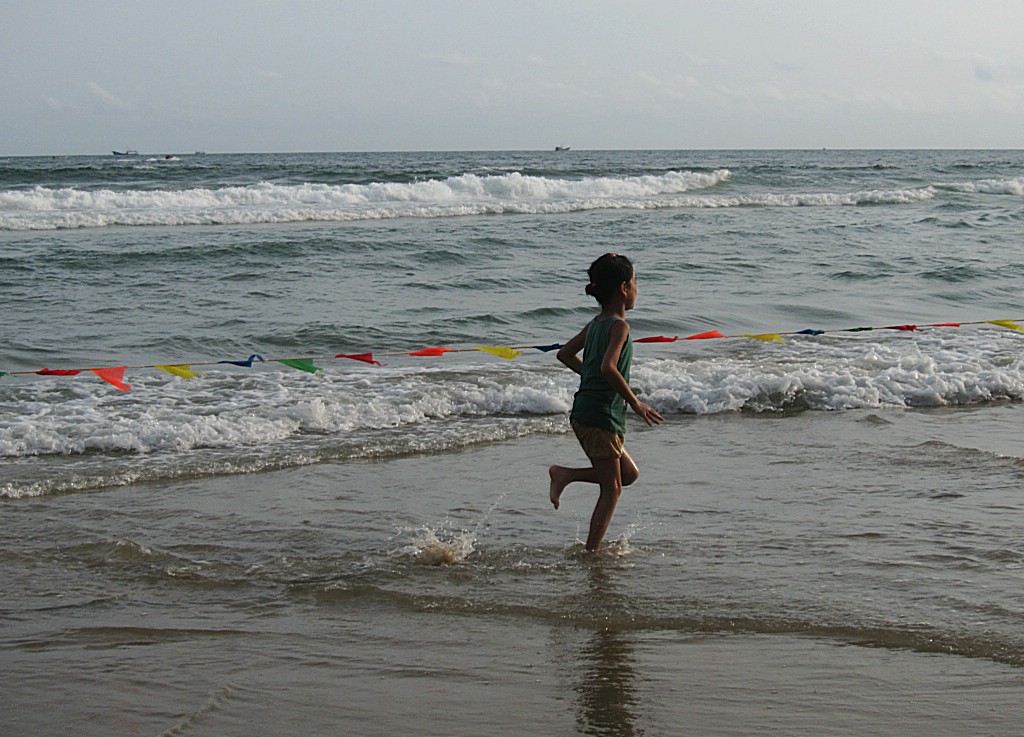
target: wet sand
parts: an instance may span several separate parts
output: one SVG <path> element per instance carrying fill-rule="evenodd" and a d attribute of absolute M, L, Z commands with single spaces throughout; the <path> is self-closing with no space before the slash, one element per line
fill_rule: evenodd
<path fill-rule="evenodd" d="M 382 638 L 379 624 L 367 625 L 335 612 L 313 627 L 297 623 L 298 632 L 182 633 L 177 637 L 155 637 L 144 629 L 133 634 L 94 631 L 91 644 L 42 644 L 32 652 L 5 650 L 6 687 L 0 697 L 6 735 L 286 735 L 290 734 L 559 735 L 909 735 L 1016 735 L 1024 721 L 1024 673 L 1014 668 L 975 659 L 851 646 L 814 638 L 779 635 L 693 635 L 652 632 L 625 635 L 609 630 L 527 626 L 501 618 L 476 617 L 454 622 L 443 614 L 406 613 L 387 617 L 394 634 Z"/>

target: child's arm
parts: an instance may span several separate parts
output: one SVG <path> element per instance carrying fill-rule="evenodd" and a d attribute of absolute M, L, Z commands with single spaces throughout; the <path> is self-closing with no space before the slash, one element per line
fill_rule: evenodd
<path fill-rule="evenodd" d="M 607 349 L 602 359 L 601 370 L 603 376 L 609 384 L 645 422 L 649 426 L 662 422 L 663 418 L 656 410 L 638 399 L 618 369 L 618 363 L 621 351 L 629 335 L 629 327 L 625 320 L 619 320 L 611 327 Z"/>
<path fill-rule="evenodd" d="M 578 374 L 582 374 L 583 363 L 578 354 L 583 349 L 589 323 L 577 335 L 572 338 L 560 348 L 557 354 L 557 359 Z"/>

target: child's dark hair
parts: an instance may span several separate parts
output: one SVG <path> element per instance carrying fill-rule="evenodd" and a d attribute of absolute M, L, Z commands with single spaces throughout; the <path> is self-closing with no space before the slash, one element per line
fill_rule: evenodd
<path fill-rule="evenodd" d="M 610 301 L 621 283 L 630 282 L 634 274 L 634 267 L 628 258 L 614 253 L 608 253 L 595 260 L 588 270 L 590 281 L 585 290 L 587 294 L 592 296 L 603 306 Z"/>

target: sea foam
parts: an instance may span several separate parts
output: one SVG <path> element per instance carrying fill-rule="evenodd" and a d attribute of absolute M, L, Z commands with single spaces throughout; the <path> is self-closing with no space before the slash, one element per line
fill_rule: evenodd
<path fill-rule="evenodd" d="M 956 183 L 942 185 L 942 187 L 954 191 L 973 194 L 990 194 L 1001 195 L 1024 196 L 1024 176 L 1010 179 L 990 179 L 973 182 Z"/>
<path fill-rule="evenodd" d="M 458 417 L 500 424 L 504 418 L 565 413 L 571 405 L 575 377 L 530 353 L 511 365 L 469 361 L 458 368 L 397 368 L 348 370 L 347 364 L 329 365 L 316 377 L 256 368 L 244 381 L 233 371 L 212 371 L 188 383 L 153 371 L 137 370 L 131 394 L 114 393 L 94 377 L 10 379 L 4 394 L 13 418 L 0 429 L 0 456 L 121 452 L 141 454 L 262 445 L 305 433 L 345 435 L 395 430 Z M 739 410 L 783 410 L 798 397 L 812 410 L 930 406 L 1024 398 L 1024 360 L 1019 356 L 1021 335 L 993 329 L 969 331 L 951 338 L 934 332 L 912 340 L 902 336 L 866 339 L 851 337 L 789 339 L 783 344 L 725 341 L 680 348 L 638 349 L 633 379 L 638 391 L 662 411 L 706 414 Z"/>
<path fill-rule="evenodd" d="M 140 370 L 128 395 L 115 392 L 93 377 L 33 378 L 6 383 L 3 394 L 12 419 L 0 428 L 0 456 L 14 461 L 35 456 L 51 457 L 45 478 L 28 476 L 0 483 L 0 496 L 18 497 L 212 473 L 245 473 L 338 459 L 393 457 L 410 453 L 435 452 L 540 433 L 564 432 L 577 378 L 539 355 L 525 355 L 511 365 L 469 360 L 457 367 L 360 369 L 331 365 L 316 376 L 256 368 L 243 381 L 233 370 L 213 371 L 190 382 Z M 895 410 L 1024 400 L 1024 365 L 1020 334 L 995 328 L 892 336 L 791 338 L 782 344 L 732 340 L 637 350 L 631 381 L 639 396 L 666 415 L 759 412 Z"/>

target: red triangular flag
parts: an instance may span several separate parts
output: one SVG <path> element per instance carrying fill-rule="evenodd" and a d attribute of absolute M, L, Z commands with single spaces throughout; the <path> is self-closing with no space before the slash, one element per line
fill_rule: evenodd
<path fill-rule="evenodd" d="M 127 366 L 122 366 L 118 367 L 94 368 L 89 370 L 121 391 L 127 391 L 131 389 L 131 386 L 123 383 L 122 379 Z"/>
<path fill-rule="evenodd" d="M 929 325 L 929 327 L 961 327 L 961 323 L 948 322 L 944 323 L 938 323 Z"/>
<path fill-rule="evenodd" d="M 900 325 L 896 326 L 888 326 L 884 329 L 889 329 L 905 331 L 917 331 L 918 329 L 916 325 Z"/>
<path fill-rule="evenodd" d="M 408 355 L 413 356 L 435 357 L 451 351 L 451 348 L 441 347 L 430 347 L 408 353 Z"/>
<path fill-rule="evenodd" d="M 719 338 L 725 338 L 726 336 L 722 335 L 719 331 L 715 330 L 711 330 L 706 332 L 689 336 L 684 339 L 689 340 L 704 339 Z"/>
<path fill-rule="evenodd" d="M 674 342 L 680 338 L 677 336 L 670 338 L 663 336 L 654 336 L 652 337 L 647 337 L 634 340 L 634 343 L 663 343 Z"/>
<path fill-rule="evenodd" d="M 79 374 L 80 370 L 53 370 L 46 368 L 34 372 L 39 375 L 50 376 L 73 376 Z"/>
<path fill-rule="evenodd" d="M 336 354 L 334 358 L 344 358 L 364 362 L 375 365 L 380 366 L 383 364 L 373 359 L 373 353 L 364 353 L 362 354 Z"/>

